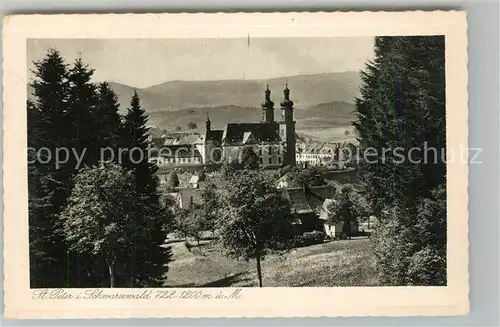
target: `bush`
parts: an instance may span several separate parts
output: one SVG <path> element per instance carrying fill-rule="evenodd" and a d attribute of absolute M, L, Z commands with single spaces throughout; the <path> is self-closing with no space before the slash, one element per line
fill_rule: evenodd
<path fill-rule="evenodd" d="M 413 286 L 438 285 L 446 285 L 446 266 L 445 253 L 440 253 L 430 247 L 427 247 L 415 253 L 409 260 L 408 275 L 408 284 Z"/>
<path fill-rule="evenodd" d="M 313 231 L 311 232 L 306 232 L 296 238 L 295 243 L 295 247 L 301 247 L 310 246 L 316 244 L 320 244 L 324 242 L 326 235 L 324 232 L 320 231 Z"/>
<path fill-rule="evenodd" d="M 443 188 L 433 193 L 433 197 L 421 200 L 415 209 L 395 206 L 384 211 L 380 221 L 375 228 L 371 239 L 374 246 L 379 284 L 386 286 L 401 286 L 405 285 L 418 286 L 443 286 L 447 284 L 446 245 L 446 195 Z"/>

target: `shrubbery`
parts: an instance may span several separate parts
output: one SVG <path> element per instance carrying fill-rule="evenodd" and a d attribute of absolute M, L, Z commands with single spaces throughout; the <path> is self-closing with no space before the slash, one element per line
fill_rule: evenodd
<path fill-rule="evenodd" d="M 317 244 L 320 244 L 324 242 L 326 235 L 324 232 L 320 231 L 314 231 L 310 232 L 306 232 L 301 235 L 297 236 L 294 243 L 295 247 L 302 247 L 309 246 Z"/>
<path fill-rule="evenodd" d="M 381 284 L 397 286 L 404 285 L 420 286 L 433 285 L 446 285 L 446 194 L 443 186 L 433 192 L 433 197 L 420 201 L 416 211 L 401 207 L 396 207 L 386 211 L 382 217 L 384 222 L 377 226 L 372 238 L 377 265 L 378 278 Z"/>

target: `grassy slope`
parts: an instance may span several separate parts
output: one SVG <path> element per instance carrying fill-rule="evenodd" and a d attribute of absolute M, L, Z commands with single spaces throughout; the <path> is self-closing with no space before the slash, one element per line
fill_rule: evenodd
<path fill-rule="evenodd" d="M 275 287 L 322 286 L 376 286 L 373 256 L 371 254 L 368 239 L 360 239 L 356 240 L 333 242 L 296 249 L 284 257 L 274 255 L 268 256 L 262 264 L 264 286 Z M 234 260 L 223 256 L 209 244 L 203 244 L 199 249 L 193 248 L 191 254 L 182 243 L 172 244 L 173 260 L 169 265 L 168 279 L 165 286 L 184 287 L 196 286 L 213 287 L 252 287 L 257 286 L 257 275 L 254 261 L 247 262 Z"/>

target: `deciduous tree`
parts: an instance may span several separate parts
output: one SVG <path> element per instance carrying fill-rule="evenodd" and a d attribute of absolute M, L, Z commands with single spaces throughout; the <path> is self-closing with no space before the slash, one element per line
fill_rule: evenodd
<path fill-rule="evenodd" d="M 219 199 L 219 193 L 217 192 L 216 185 L 212 183 L 207 183 L 207 185 L 202 189 L 201 194 L 202 202 L 201 209 L 202 207 L 205 223 L 205 227 L 212 232 L 212 235 L 215 235 L 215 231 L 217 228 L 218 223 L 221 218 L 221 209 L 222 205 Z"/>
<path fill-rule="evenodd" d="M 160 247 L 165 238 L 168 221 L 161 214 L 152 212 L 155 208 L 148 207 L 148 202 L 144 200 L 144 196 L 136 191 L 136 186 L 134 174 L 114 164 L 102 164 L 98 166 L 82 169 L 75 179 L 75 186 L 68 201 L 68 205 L 61 215 L 62 230 L 66 241 L 71 251 L 79 255 L 93 257 L 96 263 L 105 262 L 109 270 L 109 287 L 124 286 L 159 286 L 163 278 L 157 270 L 159 265 L 162 274 L 166 272 L 165 264 L 168 258 L 166 251 Z M 163 234 L 161 242 L 155 235 Z"/>
<path fill-rule="evenodd" d="M 225 206 L 218 233 L 221 244 L 231 255 L 248 260 L 255 257 L 256 262 L 259 286 L 263 286 L 261 260 L 269 249 L 286 248 L 292 239 L 292 226 L 293 216 L 291 212 L 291 204 L 280 191 L 276 189 L 274 184 L 268 180 L 266 175 L 258 171 L 244 170 L 234 176 L 225 184 L 226 190 L 224 200 Z"/>
<path fill-rule="evenodd" d="M 327 208 L 329 212 L 328 219 L 329 223 L 334 225 L 343 222 L 343 233 L 350 233 L 350 226 L 357 223 L 358 216 L 357 215 L 357 196 L 350 185 L 344 185 L 340 191 L 334 198 L 334 199 Z"/>
<path fill-rule="evenodd" d="M 241 158 L 241 162 L 243 169 L 254 170 L 259 168 L 259 158 L 255 152 L 252 147 L 244 147 L 242 151 Z"/>
<path fill-rule="evenodd" d="M 324 171 L 323 167 L 313 166 L 310 167 L 304 168 L 297 167 L 293 167 L 289 170 L 287 174 L 290 186 L 294 187 L 315 186 L 326 185 Z"/>

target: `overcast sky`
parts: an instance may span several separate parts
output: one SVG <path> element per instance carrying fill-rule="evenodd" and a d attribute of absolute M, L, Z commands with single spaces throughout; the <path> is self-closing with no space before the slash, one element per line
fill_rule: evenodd
<path fill-rule="evenodd" d="M 245 38 L 231 39 L 35 39 L 27 41 L 27 51 L 28 69 L 33 69 L 33 60 L 41 60 L 49 47 L 58 49 L 66 60 L 71 62 L 80 54 L 85 62 L 95 69 L 94 81 L 113 81 L 136 87 L 145 87 L 173 80 L 212 80 L 235 79 L 260 79 L 307 74 L 350 71 L 356 71 L 364 67 L 364 63 L 373 57 L 373 38 L 369 37 L 348 38 L 271 38 L 249 39 Z"/>

